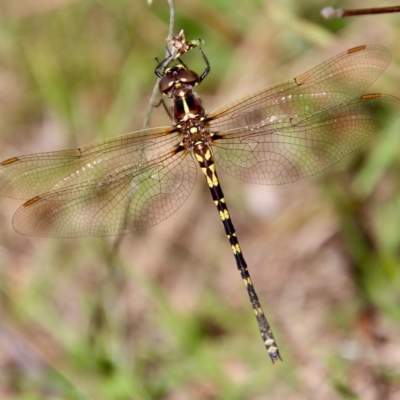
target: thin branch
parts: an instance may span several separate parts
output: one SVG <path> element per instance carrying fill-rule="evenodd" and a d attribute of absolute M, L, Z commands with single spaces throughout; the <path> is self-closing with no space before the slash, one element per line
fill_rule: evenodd
<path fill-rule="evenodd" d="M 173 38 L 174 27 L 175 21 L 175 9 L 174 0 L 167 0 L 169 5 L 170 11 L 170 16 L 169 29 L 167 39 L 167 48 L 165 58 L 170 57 L 173 53 L 173 49 L 171 45 L 171 42 Z M 143 125 L 143 129 L 148 128 L 153 110 L 159 90 L 158 89 L 160 78 L 158 78 L 152 92 Z M 175 58 L 171 58 L 171 62 L 172 60 Z M 169 65 L 167 63 L 165 66 Z"/>
<path fill-rule="evenodd" d="M 385 13 L 389 13 L 400 12 L 400 6 L 384 7 L 371 8 L 359 9 L 346 10 L 342 9 L 336 9 L 330 6 L 321 9 L 321 15 L 326 19 L 330 19 L 347 17 L 363 15 L 368 15 Z"/>

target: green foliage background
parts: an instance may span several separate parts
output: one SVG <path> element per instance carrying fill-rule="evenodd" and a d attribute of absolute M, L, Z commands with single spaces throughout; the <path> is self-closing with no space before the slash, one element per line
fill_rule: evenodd
<path fill-rule="evenodd" d="M 250 305 L 214 206 L 202 177 L 185 205 L 171 217 L 152 229 L 126 236 L 116 252 L 113 238 L 69 240 L 23 237 L 12 230 L 10 219 L 20 202 L 9 199 L 0 199 L 0 399 L 114 399 L 230 399 L 395 399 L 400 397 L 400 291 L 399 252 L 400 248 L 399 121 L 361 149 L 318 176 L 280 187 L 265 187 L 239 182 L 220 172 L 232 217 L 258 293 L 285 360 L 273 367 L 261 341 Z M 28 153 L 75 147 L 141 128 L 154 82 L 155 57 L 163 58 L 170 14 L 165 0 L 155 0 L 151 7 L 142 0 L 17 0 L 1 0 L 0 9 L 0 159 Z M 370 91 L 400 95 L 400 15 L 385 15 L 326 22 L 318 14 L 326 4 L 317 0 L 293 1 L 177 0 L 176 33 L 183 27 L 188 38 L 202 38 L 213 70 L 198 90 L 208 111 L 243 94 L 298 75 L 339 52 L 360 44 L 380 43 L 393 52 L 393 63 Z M 195 50 L 184 57 L 192 69 L 202 71 L 203 65 Z M 151 126 L 170 123 L 162 109 L 155 110 Z M 381 5 L 370 1 L 333 4 L 349 8 Z"/>

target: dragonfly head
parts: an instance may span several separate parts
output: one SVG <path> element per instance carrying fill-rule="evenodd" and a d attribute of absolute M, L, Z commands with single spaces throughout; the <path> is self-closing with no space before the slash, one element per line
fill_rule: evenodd
<path fill-rule="evenodd" d="M 169 97 L 173 97 L 175 91 L 187 88 L 192 88 L 199 83 L 199 77 L 196 72 L 189 70 L 183 65 L 178 65 L 173 67 L 166 69 L 163 77 L 160 81 L 159 85 L 159 89 L 161 93 Z"/>

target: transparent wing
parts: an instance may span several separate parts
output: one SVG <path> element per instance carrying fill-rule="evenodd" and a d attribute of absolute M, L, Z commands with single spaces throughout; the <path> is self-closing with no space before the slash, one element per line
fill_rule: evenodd
<path fill-rule="evenodd" d="M 77 183 L 97 179 L 118 173 L 124 170 L 131 170 L 158 157 L 178 142 L 178 135 L 174 133 L 174 127 L 161 127 L 134 132 L 99 142 L 93 143 L 78 149 L 42 153 L 10 158 L 0 163 L 0 196 L 24 199 L 30 199 L 36 195 L 44 193 Z"/>
<path fill-rule="evenodd" d="M 315 174 L 331 165 L 369 140 L 384 127 L 392 123 L 400 114 L 400 100 L 390 95 L 373 94 L 364 96 L 333 107 L 304 116 L 294 117 L 286 122 L 272 128 L 268 126 L 253 126 L 245 131 L 241 128 L 233 129 L 227 132 L 223 140 L 216 140 L 213 147 L 215 160 L 224 171 L 242 180 L 262 184 L 280 184 L 292 182 L 303 177 Z"/>
<path fill-rule="evenodd" d="M 301 177 L 314 174 L 338 160 L 353 149 L 346 145 L 348 140 L 354 140 L 356 135 L 360 144 L 366 141 L 366 135 L 359 129 L 351 131 L 354 127 L 349 121 L 348 126 L 342 121 L 336 128 L 327 127 L 324 121 L 325 115 L 329 116 L 329 111 L 332 107 L 334 112 L 340 110 L 345 114 L 352 111 L 354 118 L 368 121 L 367 112 L 370 106 L 378 110 L 382 115 L 371 116 L 376 122 L 371 121 L 370 126 L 389 124 L 393 119 L 396 108 L 395 101 L 382 97 L 367 102 L 360 98 L 361 93 L 381 74 L 390 61 L 390 52 L 379 44 L 353 48 L 332 58 L 292 80 L 287 81 L 251 94 L 218 109 L 207 116 L 211 131 L 216 134 L 214 155 L 222 169 L 234 176 L 247 181 L 268 184 L 291 182 Z M 315 145 L 319 149 L 321 137 L 326 142 L 337 142 L 335 138 L 329 138 L 329 134 L 334 134 L 335 129 L 345 129 L 351 139 L 342 138 L 343 144 L 337 143 L 341 148 L 340 156 L 333 148 L 331 155 L 326 147 L 325 158 L 316 162 L 312 160 Z M 313 122 L 312 130 L 295 124 L 300 120 Z M 309 136 L 314 132 L 320 132 L 320 139 Z M 290 143 L 301 143 L 301 147 L 290 146 Z M 386 102 L 389 108 L 387 113 L 383 112 Z M 319 125 L 314 121 L 314 116 L 321 121 Z M 278 164 L 280 172 L 274 172 Z M 284 173 L 285 166 L 291 170 Z M 296 166 L 296 174 L 292 167 Z M 267 159 L 271 164 L 266 164 Z"/>
<path fill-rule="evenodd" d="M 386 68 L 390 62 L 391 56 L 387 49 L 378 45 L 368 45 L 354 48 L 340 54 L 322 63 L 305 73 L 293 79 L 268 87 L 236 100 L 217 109 L 207 115 L 212 130 L 225 131 L 240 127 L 246 128 L 250 125 L 259 124 L 271 124 L 275 126 L 280 122 L 284 123 L 295 116 L 308 114 L 334 106 L 361 95 L 379 76 Z"/>
<path fill-rule="evenodd" d="M 194 185 L 196 174 L 196 167 L 186 151 L 179 151 L 179 134 L 174 132 L 174 127 L 143 130 L 73 150 L 38 154 L 12 158 L 0 164 L 0 194 L 5 196 L 23 198 L 35 197 L 25 203 L 16 213 L 13 220 L 14 228 L 20 233 L 39 236 L 68 237 L 116 235 L 146 228 L 156 224 L 170 215 L 180 207 L 189 195 Z"/>

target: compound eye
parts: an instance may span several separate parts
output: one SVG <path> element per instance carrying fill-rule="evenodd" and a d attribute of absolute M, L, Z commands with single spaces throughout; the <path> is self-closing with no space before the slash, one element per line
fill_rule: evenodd
<path fill-rule="evenodd" d="M 183 83 L 188 84 L 192 86 L 195 86 L 199 81 L 199 76 L 194 71 L 186 70 L 182 70 L 184 71 L 180 71 L 177 76 L 176 79 Z"/>
<path fill-rule="evenodd" d="M 167 75 L 162 78 L 159 83 L 159 89 L 161 93 L 166 94 L 168 93 L 173 86 L 176 80 L 173 76 L 169 75 Z"/>

